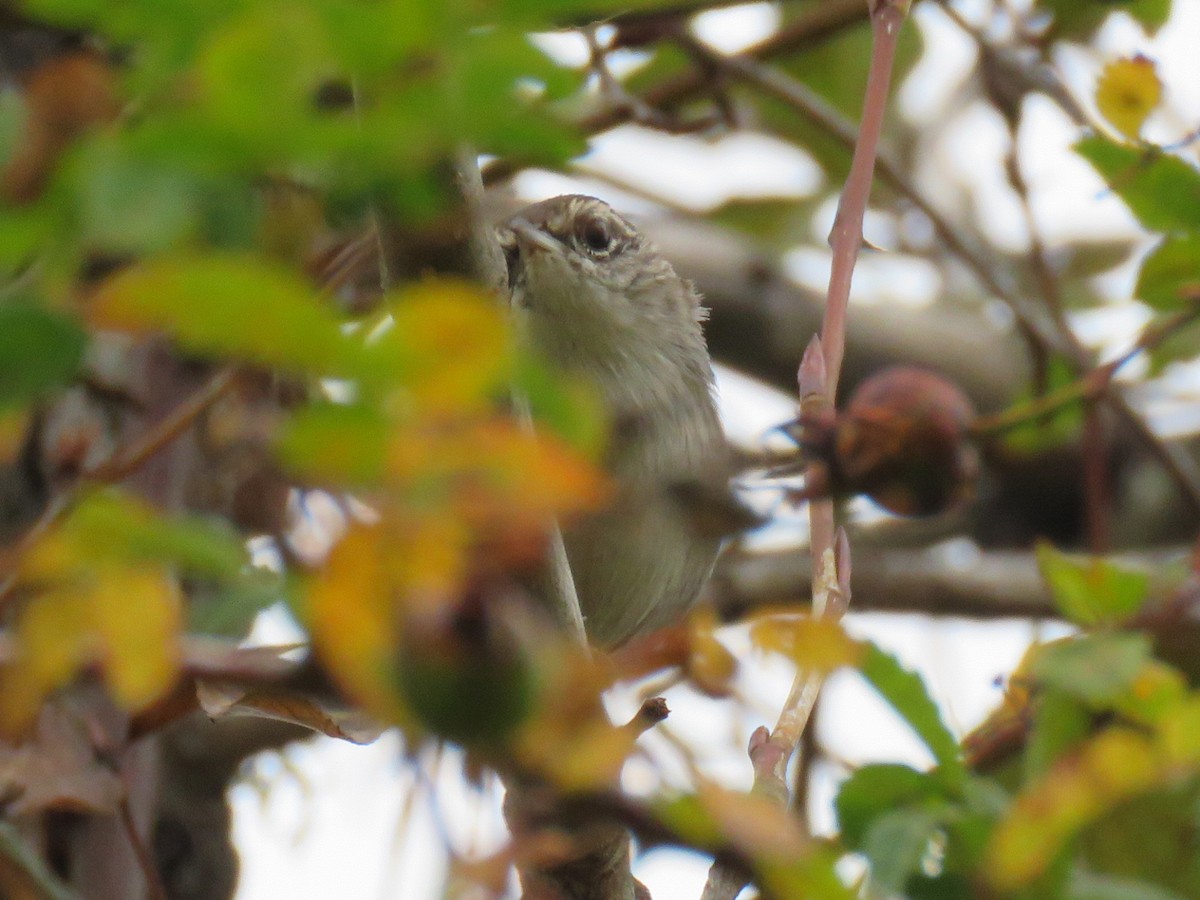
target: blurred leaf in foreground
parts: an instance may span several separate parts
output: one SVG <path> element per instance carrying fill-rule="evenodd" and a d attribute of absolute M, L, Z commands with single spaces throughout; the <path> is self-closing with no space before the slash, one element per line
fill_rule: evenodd
<path fill-rule="evenodd" d="M 1148 573 L 1123 567 L 1112 561 L 1097 557 L 1079 558 L 1060 552 L 1044 541 L 1037 549 L 1038 566 L 1049 587 L 1055 604 L 1068 619 L 1081 625 L 1117 624 L 1130 618 L 1139 611 L 1149 595 L 1150 578 Z"/>

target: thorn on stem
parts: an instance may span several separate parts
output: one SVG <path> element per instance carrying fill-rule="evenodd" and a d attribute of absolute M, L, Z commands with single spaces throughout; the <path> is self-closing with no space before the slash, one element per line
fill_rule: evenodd
<path fill-rule="evenodd" d="M 799 391 L 802 404 L 807 397 L 815 396 L 826 397 L 828 381 L 825 356 L 820 335 L 814 334 L 804 352 L 798 373 L 798 381 Z"/>
<path fill-rule="evenodd" d="M 835 553 L 836 559 L 838 588 L 844 603 L 848 603 L 851 595 L 851 551 L 847 533 L 844 527 L 838 527 L 836 537 Z"/>

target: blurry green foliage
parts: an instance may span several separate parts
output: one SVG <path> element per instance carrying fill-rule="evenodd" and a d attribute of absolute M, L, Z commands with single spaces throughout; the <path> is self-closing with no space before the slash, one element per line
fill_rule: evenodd
<path fill-rule="evenodd" d="M 1097 135 L 1078 142 L 1075 149 L 1096 168 L 1114 193 L 1120 197 L 1147 231 L 1161 235 L 1159 244 L 1142 260 L 1134 295 L 1158 313 L 1171 314 L 1194 306 L 1200 299 L 1200 169 L 1181 157 L 1159 147 L 1116 143 Z M 1171 362 L 1194 357 L 1200 350 L 1200 338 L 1193 327 L 1176 330 L 1149 352 L 1151 373 L 1155 375 Z"/>
<path fill-rule="evenodd" d="M 1093 165 L 1112 189 L 1128 206 L 1144 227 L 1151 231 L 1170 232 L 1190 232 L 1200 230 L 1200 171 L 1181 158 L 1155 148 L 1143 149 L 1135 146 L 1118 144 L 1098 136 L 1090 136 L 1075 144 L 1075 150 Z"/>
<path fill-rule="evenodd" d="M 80 364 L 86 339 L 80 328 L 67 317 L 24 303 L 0 302 L 0 408 L 13 403 L 30 400 L 51 389 L 66 384 L 75 374 Z"/>
<path fill-rule="evenodd" d="M 1019 455 L 1032 455 L 1047 448 L 1063 445 L 1077 438 L 1083 422 L 1083 406 L 1081 401 L 1060 406 L 1047 414 L 1004 431 L 1002 437 L 1002 443 L 1007 450 Z M 1074 371 L 1064 358 L 1052 357 L 1047 368 L 1043 390 L 1038 393 L 1031 387 L 1023 391 L 1014 403 L 1016 408 L 1060 389 L 1067 388 L 1076 382 Z"/>
<path fill-rule="evenodd" d="M 914 730 L 931 752 L 939 767 L 939 774 L 951 784 L 958 784 L 964 778 L 965 773 L 957 740 L 944 723 L 940 709 L 929 695 L 920 676 L 902 667 L 895 657 L 871 644 L 860 666 L 861 674 L 891 705 Z"/>
<path fill-rule="evenodd" d="M 1117 624 L 1130 618 L 1137 613 L 1148 596 L 1150 579 L 1148 573 L 1120 567 L 1110 561 L 1098 558 L 1077 558 L 1065 555 L 1044 542 L 1037 549 L 1038 561 L 1043 577 L 1050 587 L 1055 604 L 1068 619 L 1080 625 Z"/>
<path fill-rule="evenodd" d="M 1194 233 L 1165 237 L 1143 261 L 1135 291 L 1137 297 L 1158 311 L 1172 312 L 1192 304 L 1200 303 L 1200 229 Z"/>
<path fill-rule="evenodd" d="M 1152 32 L 1165 23 L 1170 14 L 1172 0 L 1089 0 L 1038 0 L 1038 6 L 1053 15 L 1052 35 L 1057 39 L 1070 40 L 1087 40 L 1112 13 L 1119 12 L 1128 15 Z"/>

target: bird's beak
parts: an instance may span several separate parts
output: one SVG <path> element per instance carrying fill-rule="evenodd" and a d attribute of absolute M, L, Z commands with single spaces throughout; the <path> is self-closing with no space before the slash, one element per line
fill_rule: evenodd
<path fill-rule="evenodd" d="M 532 255 L 538 252 L 554 252 L 558 246 L 558 242 L 546 232 L 524 219 L 516 219 L 508 224 L 514 235 L 522 255 Z"/>
<path fill-rule="evenodd" d="M 508 235 L 501 241 L 505 254 L 509 288 L 513 289 L 526 262 L 541 253 L 553 253 L 559 250 L 559 243 L 551 236 L 525 219 L 517 219 L 507 223 Z"/>

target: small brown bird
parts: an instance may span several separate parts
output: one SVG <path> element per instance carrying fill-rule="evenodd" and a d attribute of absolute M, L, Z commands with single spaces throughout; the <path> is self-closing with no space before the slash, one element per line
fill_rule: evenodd
<path fill-rule="evenodd" d="M 533 346 L 558 367 L 591 383 L 608 405 L 615 426 L 606 464 L 616 483 L 616 495 L 607 508 L 572 524 L 563 537 L 590 639 L 600 646 L 616 646 L 636 635 L 674 622 L 694 603 L 710 573 L 719 548 L 720 539 L 693 527 L 672 486 L 702 477 L 719 466 L 726 448 L 713 397 L 713 375 L 702 329 L 705 314 L 697 293 L 628 221 L 601 200 L 571 194 L 530 205 L 500 227 L 500 239 L 507 258 L 510 289 L 520 328 Z"/>

